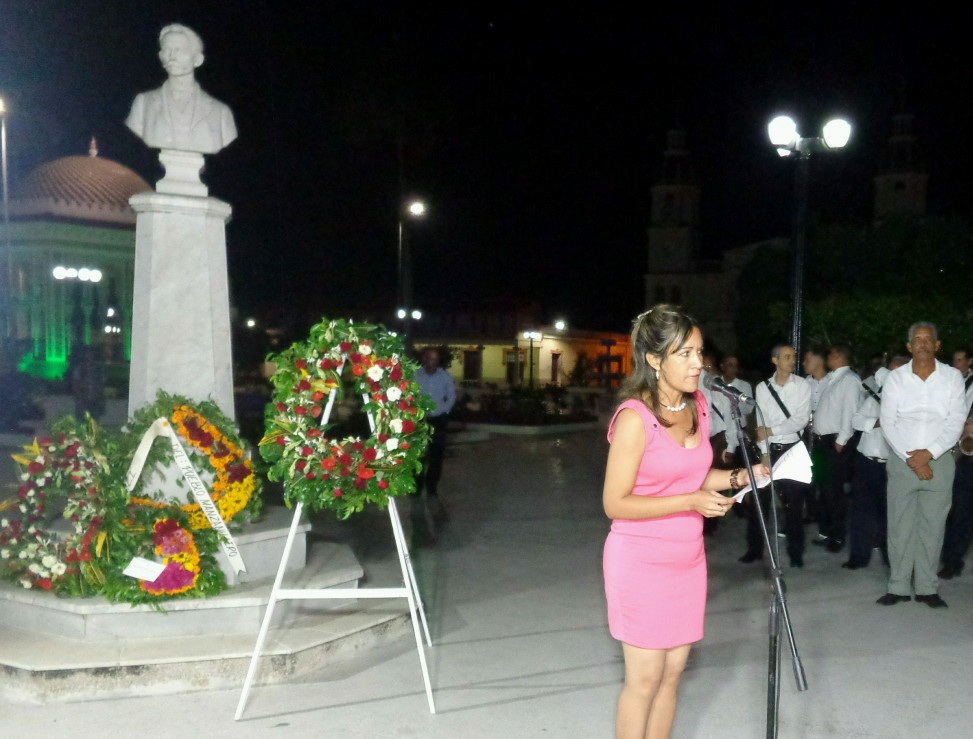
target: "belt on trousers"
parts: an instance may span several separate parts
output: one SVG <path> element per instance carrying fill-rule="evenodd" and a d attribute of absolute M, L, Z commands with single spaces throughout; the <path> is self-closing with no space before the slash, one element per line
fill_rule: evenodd
<path fill-rule="evenodd" d="M 875 462 L 883 464 L 887 463 L 887 459 L 878 457 L 864 455 L 862 456 L 866 456 L 866 458 Z"/>
<path fill-rule="evenodd" d="M 770 443 L 769 446 L 770 450 L 775 451 L 784 451 L 797 444 L 798 441 L 787 443 Z"/>

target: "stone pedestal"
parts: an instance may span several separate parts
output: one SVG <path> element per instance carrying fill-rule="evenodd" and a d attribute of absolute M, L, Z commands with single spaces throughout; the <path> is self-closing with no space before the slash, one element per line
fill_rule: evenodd
<path fill-rule="evenodd" d="M 154 400 L 158 390 L 183 395 L 195 401 L 212 399 L 228 417 L 234 418 L 230 322 L 225 239 L 225 225 L 231 214 L 231 207 L 219 199 L 161 192 L 134 195 L 129 202 L 137 214 L 134 295 L 129 402 L 129 413 Z"/>

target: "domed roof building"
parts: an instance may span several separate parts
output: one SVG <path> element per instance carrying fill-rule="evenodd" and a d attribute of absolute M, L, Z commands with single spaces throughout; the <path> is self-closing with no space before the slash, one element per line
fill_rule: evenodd
<path fill-rule="evenodd" d="M 103 350 L 105 361 L 119 363 L 129 359 L 136 215 L 127 202 L 132 195 L 153 189 L 137 173 L 117 162 L 99 157 L 94 138 L 87 156 L 68 156 L 37 166 L 19 185 L 12 188 L 9 206 L 9 252 L 0 268 L 12 280 L 11 335 L 16 341 L 20 369 L 45 378 L 62 377 L 75 347 L 93 344 Z"/>

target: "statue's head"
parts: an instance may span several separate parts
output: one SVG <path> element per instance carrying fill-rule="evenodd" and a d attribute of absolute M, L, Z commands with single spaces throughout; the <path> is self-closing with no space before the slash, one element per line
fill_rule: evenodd
<path fill-rule="evenodd" d="M 171 24 L 164 27 L 159 34 L 159 41 L 160 47 L 159 58 L 167 73 L 171 76 L 179 76 L 192 75 L 195 69 L 201 65 L 204 60 L 202 39 L 191 29 L 181 24 Z"/>

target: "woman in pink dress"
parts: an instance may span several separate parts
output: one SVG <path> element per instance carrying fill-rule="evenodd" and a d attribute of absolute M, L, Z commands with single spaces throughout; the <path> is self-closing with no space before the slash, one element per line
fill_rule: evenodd
<path fill-rule="evenodd" d="M 706 592 L 706 565 L 702 533 L 702 517 L 723 517 L 734 501 L 716 491 L 743 488 L 749 481 L 746 469 L 722 470 L 711 468 L 713 454 L 708 441 L 709 409 L 698 386 L 702 363 L 703 337 L 695 320 L 674 306 L 659 305 L 637 317 L 632 334 L 633 370 L 621 388 L 625 401 L 618 407 L 608 432 L 610 444 L 603 494 L 604 511 L 613 521 L 604 549 L 604 574 L 610 632 L 622 643 L 625 665 L 625 680 L 616 709 L 616 738 L 661 739 L 669 736 L 676 709 L 678 686 L 692 643 L 702 639 Z M 756 467 L 757 475 L 767 474 L 766 468 Z"/>

